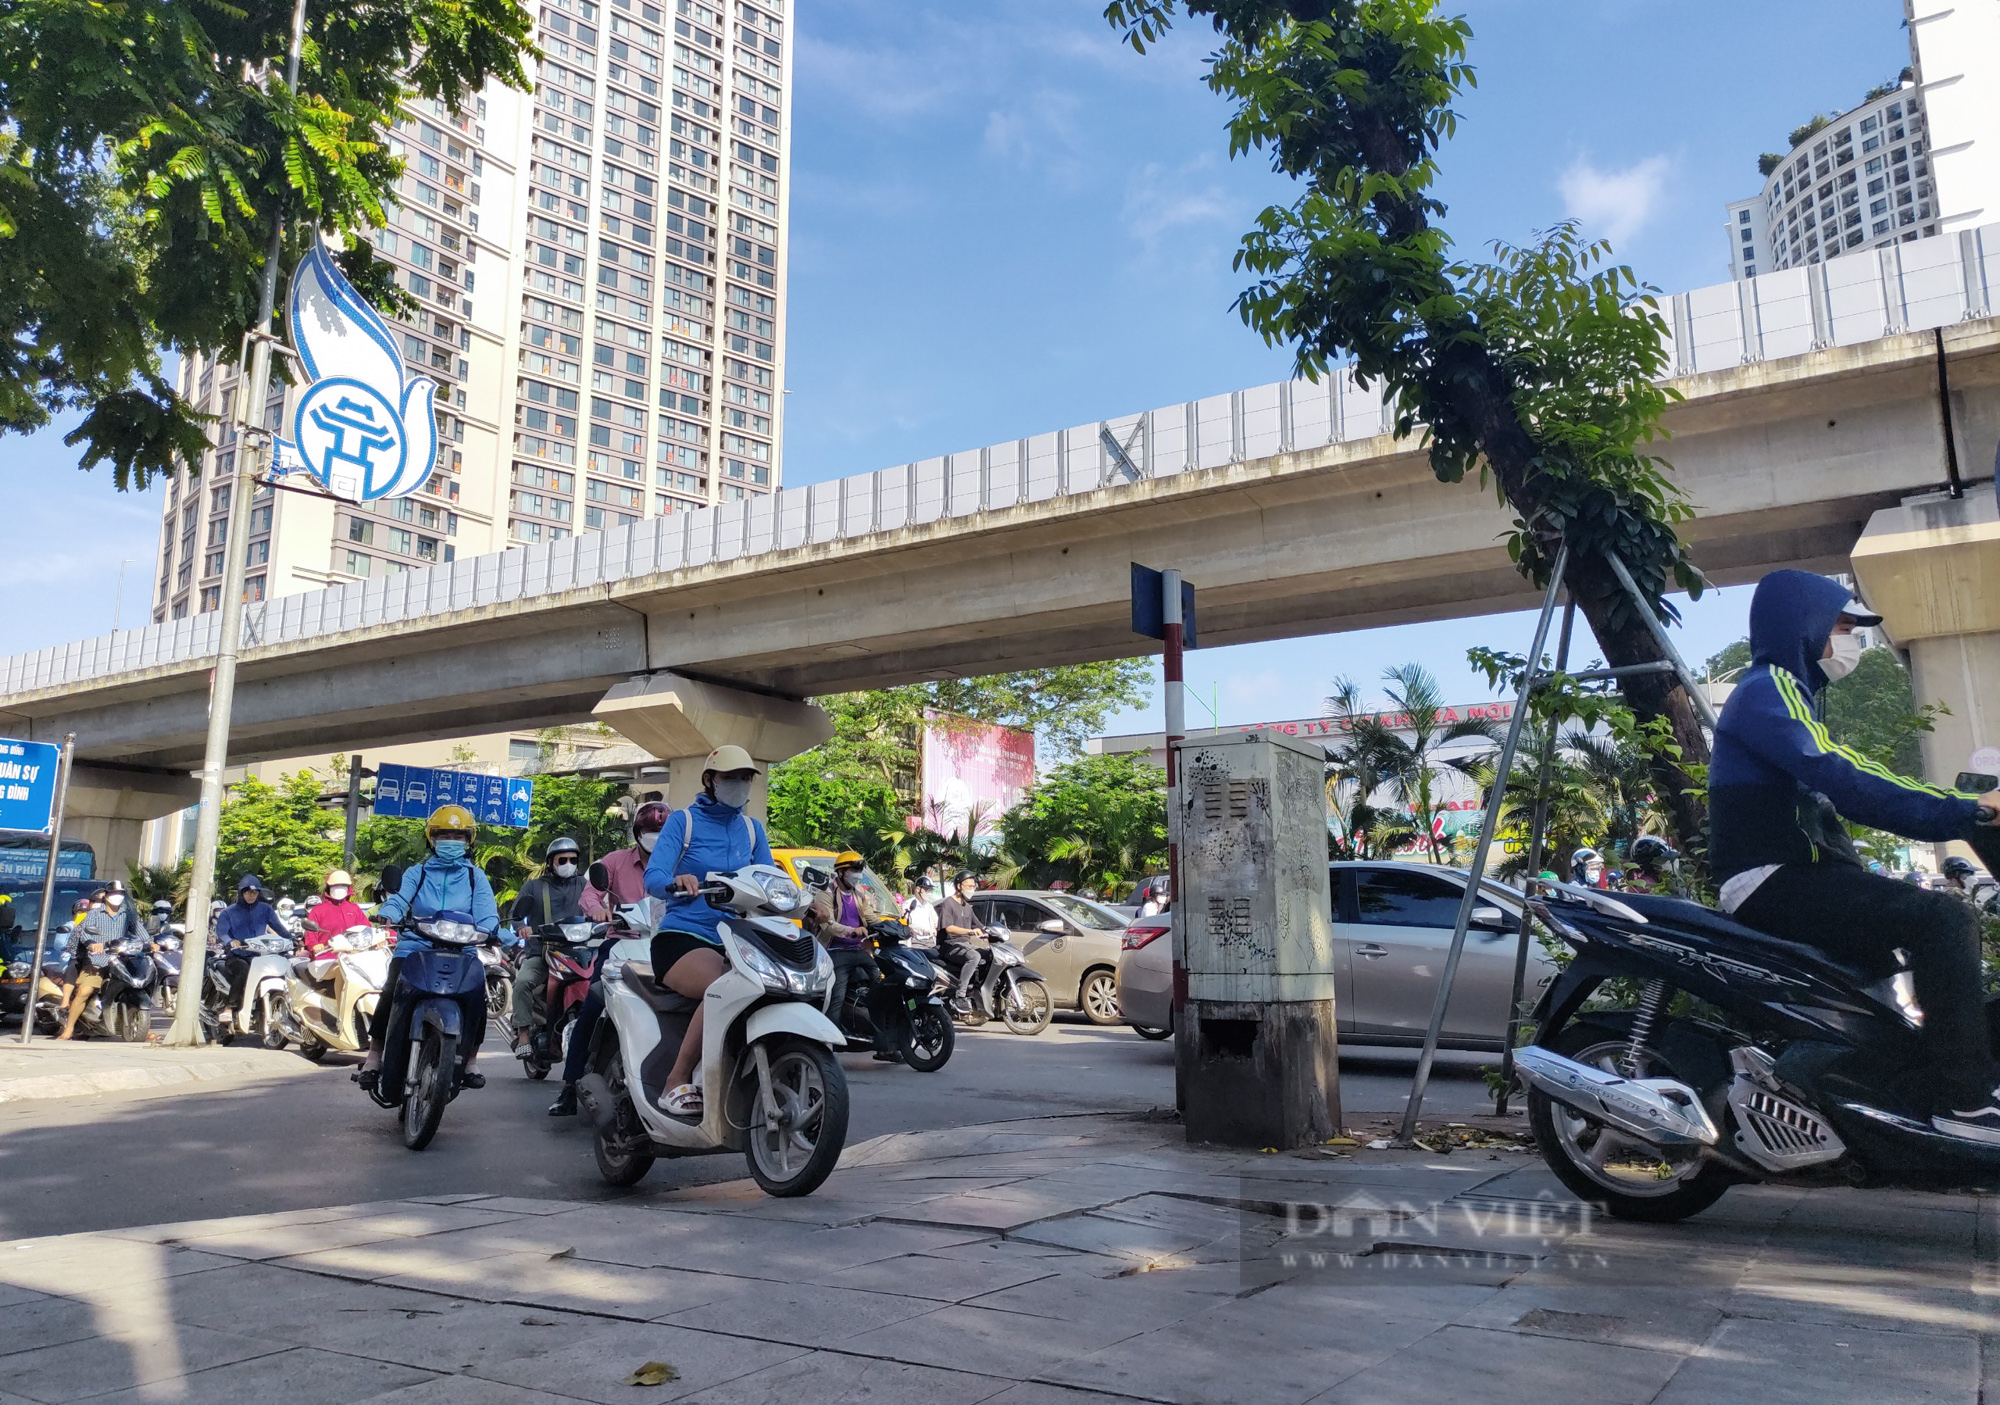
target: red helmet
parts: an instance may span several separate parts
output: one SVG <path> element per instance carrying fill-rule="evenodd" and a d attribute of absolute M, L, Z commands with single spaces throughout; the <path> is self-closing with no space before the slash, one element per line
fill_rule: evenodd
<path fill-rule="evenodd" d="M 654 800 L 640 806 L 635 815 L 632 824 L 632 830 L 635 837 L 639 834 L 649 832 L 657 833 L 662 830 L 670 813 L 668 805 Z"/>

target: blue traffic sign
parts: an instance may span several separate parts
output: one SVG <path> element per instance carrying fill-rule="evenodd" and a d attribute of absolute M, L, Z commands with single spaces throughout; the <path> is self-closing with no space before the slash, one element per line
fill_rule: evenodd
<path fill-rule="evenodd" d="M 1134 562 L 1131 566 L 1132 628 L 1134 633 L 1158 639 L 1165 639 L 1164 573 Z M 1181 584 L 1184 648 L 1196 648 L 1197 644 L 1194 586 L 1183 579 Z"/>
<path fill-rule="evenodd" d="M 50 833 L 61 747 L 51 744 L 0 738 L 0 829 L 39 834 Z"/>
<path fill-rule="evenodd" d="M 499 827 L 526 828 L 531 822 L 533 779 L 512 779 L 498 775 L 427 768 L 387 763 L 378 766 L 373 811 L 377 816 L 425 819 L 438 807 L 455 803 L 471 812 L 479 823 Z"/>

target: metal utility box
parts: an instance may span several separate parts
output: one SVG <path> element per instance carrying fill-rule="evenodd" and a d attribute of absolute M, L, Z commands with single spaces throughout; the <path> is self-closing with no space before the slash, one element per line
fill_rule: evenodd
<path fill-rule="evenodd" d="M 1309 1145 L 1338 1134 L 1341 1124 L 1335 1008 L 1335 963 L 1329 883 L 1323 749 L 1278 733 L 1247 732 L 1183 743 L 1178 752 L 1179 887 L 1173 906 L 1177 987 L 1176 1058 L 1181 1108 L 1189 1140 L 1261 1147 Z"/>

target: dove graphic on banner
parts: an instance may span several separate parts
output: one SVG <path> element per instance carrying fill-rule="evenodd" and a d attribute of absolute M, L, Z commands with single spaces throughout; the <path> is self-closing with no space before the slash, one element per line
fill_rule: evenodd
<path fill-rule="evenodd" d="M 344 276 L 322 245 L 316 244 L 294 271 L 288 301 L 289 335 L 309 380 L 292 413 L 290 438 L 277 440 L 276 472 L 305 472 L 335 496 L 354 501 L 403 497 L 426 485 L 435 465 L 438 446 L 432 380 L 406 375 L 392 330 Z"/>

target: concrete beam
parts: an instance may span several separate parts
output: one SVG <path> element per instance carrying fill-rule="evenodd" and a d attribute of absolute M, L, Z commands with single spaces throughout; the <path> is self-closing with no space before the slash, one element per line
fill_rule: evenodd
<path fill-rule="evenodd" d="M 710 752 L 724 745 L 739 745 L 764 767 L 818 746 L 833 736 L 833 720 L 824 710 L 805 702 L 753 693 L 668 672 L 630 679 L 609 691 L 593 710 L 596 718 L 670 765 L 668 803 L 678 809 L 692 802 L 699 791 L 702 762 Z M 764 786 L 758 785 L 753 796 L 752 812 L 763 814 Z"/>

